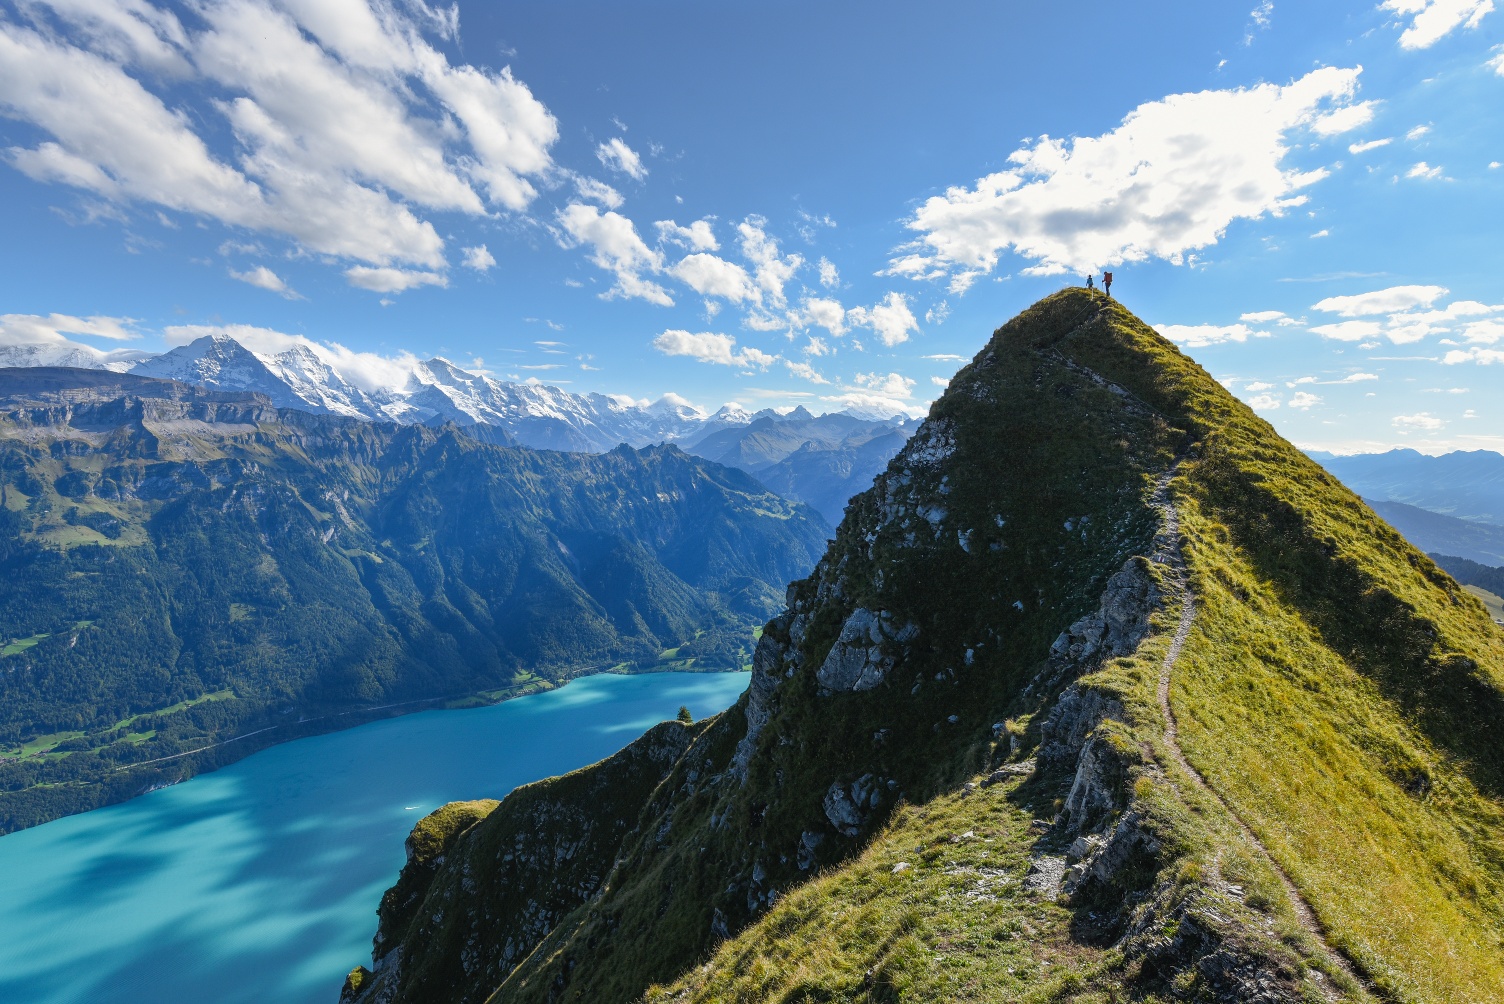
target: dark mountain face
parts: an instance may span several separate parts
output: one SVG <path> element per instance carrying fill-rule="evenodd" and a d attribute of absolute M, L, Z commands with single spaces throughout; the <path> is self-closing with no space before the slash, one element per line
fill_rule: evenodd
<path fill-rule="evenodd" d="M 1403 503 L 1458 518 L 1504 526 L 1504 455 L 1489 451 L 1454 452 L 1440 456 L 1428 456 L 1413 450 L 1395 450 L 1380 454 L 1363 454 L 1346 456 L 1318 455 L 1319 462 L 1355 492 L 1367 498 Z"/>
<path fill-rule="evenodd" d="M 1504 641 L 1475 599 L 1168 342 L 1102 295 L 1073 289 L 1044 300 L 998 331 L 869 490 L 854 499 L 825 555 L 760 635 L 749 692 L 727 713 L 691 726 L 667 723 L 600 765 L 420 823 L 421 845 L 382 909 L 372 968 L 352 971 L 345 1001 L 625 1002 L 1059 1000 L 1464 1000 L 1504 996 L 1504 949 L 1475 932 L 1504 930 Z"/>
<path fill-rule="evenodd" d="M 0 828 L 10 829 L 121 797 L 242 755 L 261 744 L 336 725 L 327 717 L 370 707 L 486 693 L 492 698 L 613 666 L 739 669 L 750 657 L 751 631 L 781 604 L 784 583 L 811 568 L 829 530 L 818 514 L 773 495 L 749 477 L 665 447 L 580 456 L 487 445 L 450 427 L 398 427 L 274 409 L 264 396 L 216 393 L 130 376 L 33 371 L 35 383 L 11 372 L 0 385 L 0 573 L 11 585 L 0 596 Z M 223 747 L 214 744 L 249 731 L 260 738 Z"/>

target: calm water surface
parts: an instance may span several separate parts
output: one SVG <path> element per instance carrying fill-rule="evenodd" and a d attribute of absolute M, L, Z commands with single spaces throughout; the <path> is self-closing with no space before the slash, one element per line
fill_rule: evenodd
<path fill-rule="evenodd" d="M 602 759 L 687 704 L 698 718 L 727 708 L 746 687 L 748 675 L 741 674 L 592 676 L 551 692 L 481 709 L 419 713 L 273 747 L 223 769 L 124 803 L 0 837 L 0 1000 L 7 1004 L 315 1002 L 334 1004 L 345 973 L 357 963 L 368 963 L 377 903 L 404 863 L 403 840 L 417 818 L 449 800 L 502 796 L 515 786 Z"/>

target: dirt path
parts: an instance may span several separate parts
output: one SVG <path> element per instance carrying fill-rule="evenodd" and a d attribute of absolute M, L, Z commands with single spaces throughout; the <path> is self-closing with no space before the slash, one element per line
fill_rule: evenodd
<path fill-rule="evenodd" d="M 1186 571 L 1182 549 L 1178 512 L 1169 491 L 1169 482 L 1175 473 L 1173 469 L 1158 483 L 1151 502 L 1160 511 L 1162 519 L 1155 560 L 1164 566 L 1168 580 L 1179 594 L 1182 602 L 1180 618 L 1169 649 L 1162 662 L 1157 688 L 1158 701 L 1165 720 L 1164 741 L 1171 757 L 1196 788 L 1219 805 L 1236 824 L 1247 842 L 1255 848 L 1279 878 L 1298 922 L 1309 935 L 1324 947 L 1332 963 L 1365 990 L 1372 991 L 1373 985 L 1360 974 L 1347 958 L 1331 944 L 1317 916 L 1285 870 L 1248 825 L 1217 792 L 1210 787 L 1200 772 L 1187 760 L 1179 743 L 1177 722 L 1170 700 L 1172 672 L 1191 630 L 1196 615 L 1196 598 Z"/>

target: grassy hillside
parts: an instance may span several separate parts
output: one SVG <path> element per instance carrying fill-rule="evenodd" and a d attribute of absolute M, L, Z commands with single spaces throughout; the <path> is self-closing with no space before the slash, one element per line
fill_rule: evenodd
<path fill-rule="evenodd" d="M 1068 289 L 1011 320 L 954 380 L 919 431 L 868 493 L 855 499 L 816 573 L 789 589 L 789 607 L 763 631 L 748 696 L 702 731 L 643 807 L 598 896 L 569 913 L 499 982 L 487 973 L 471 991 L 495 1001 L 737 1001 L 1504 1000 L 1504 733 L 1504 640 L 1479 602 L 1169 343 L 1105 296 Z M 487 825 L 514 812 L 504 800 Z"/>
<path fill-rule="evenodd" d="M 0 575 L 11 587 L 0 590 L 0 832 L 118 799 L 228 761 L 266 744 L 431 702 L 493 700 L 609 668 L 740 668 L 750 656 L 753 630 L 781 601 L 783 582 L 811 567 L 827 532 L 819 515 L 774 496 L 748 476 L 663 448 L 594 455 L 561 454 L 483 444 L 452 429 L 399 428 L 271 409 L 261 400 L 142 380 L 119 384 L 43 371 L 7 377 L 0 407 Z"/>

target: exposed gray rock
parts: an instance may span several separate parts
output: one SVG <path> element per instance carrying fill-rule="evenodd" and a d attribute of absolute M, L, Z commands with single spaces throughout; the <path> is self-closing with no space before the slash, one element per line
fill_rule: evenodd
<path fill-rule="evenodd" d="M 784 676 L 784 666 L 787 649 L 775 636 L 781 618 L 772 623 L 759 640 L 753 656 L 751 680 L 748 689 L 748 699 L 745 711 L 747 730 L 737 747 L 732 759 L 731 770 L 736 776 L 744 776 L 762 730 L 771 716 L 773 696 Z"/>
<path fill-rule="evenodd" d="M 802 871 L 807 870 L 812 867 L 816 860 L 815 855 L 818 848 L 823 843 L 825 838 L 823 834 L 807 830 L 802 832 L 796 852 L 796 859 L 797 867 Z"/>
<path fill-rule="evenodd" d="M 1121 762 L 1104 738 L 1094 735 L 1088 739 L 1079 757 L 1075 776 L 1062 808 L 1071 832 L 1080 833 L 1093 827 L 1120 807 Z"/>
<path fill-rule="evenodd" d="M 1043 855 L 1033 859 L 1023 882 L 1024 891 L 1052 898 L 1059 890 L 1065 874 L 1067 865 L 1064 857 L 1048 855 Z"/>
<path fill-rule="evenodd" d="M 859 606 L 848 616 L 836 641 L 832 646 L 816 675 L 821 686 L 831 691 L 866 691 L 878 686 L 895 663 L 895 656 L 887 652 L 885 643 L 906 644 L 919 634 L 918 626 L 910 622 L 895 630 L 890 613 L 884 611 L 878 613 Z"/>
<path fill-rule="evenodd" d="M 1145 558 L 1133 557 L 1109 579 L 1101 598 L 1098 610 L 1076 621 L 1055 640 L 1050 651 L 1052 662 L 1084 669 L 1086 665 L 1099 660 L 1131 654 L 1149 631 L 1149 618 L 1161 596 Z"/>
<path fill-rule="evenodd" d="M 1036 754 L 1040 767 L 1047 770 L 1075 769 L 1090 734 L 1103 721 L 1109 719 L 1122 720 L 1124 712 L 1120 702 L 1095 688 L 1083 688 L 1073 685 L 1064 692 L 1050 713 L 1041 730 L 1041 743 Z"/>
<path fill-rule="evenodd" d="M 881 782 L 871 774 L 866 774 L 848 786 L 840 782 L 833 783 L 827 791 L 822 803 L 826 817 L 837 831 L 848 837 L 857 836 L 870 817 L 873 810 L 880 804 L 882 788 Z"/>

